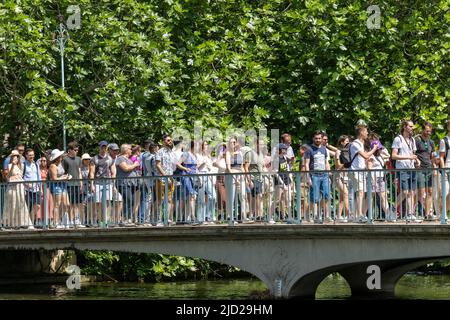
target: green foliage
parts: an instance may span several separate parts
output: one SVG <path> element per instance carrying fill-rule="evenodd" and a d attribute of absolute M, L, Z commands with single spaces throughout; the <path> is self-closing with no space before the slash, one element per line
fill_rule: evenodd
<path fill-rule="evenodd" d="M 52 35 L 58 24 L 57 13 L 67 16 L 65 9 L 74 2 L 66 0 L 4 0 L 0 4 L 0 135 L 10 134 L 10 146 L 20 139 L 42 149 L 61 146 L 62 120 L 66 121 L 69 140 L 78 139 L 86 151 L 92 151 L 96 141 L 106 138 L 120 143 L 127 141 L 140 142 L 149 136 L 159 137 L 162 132 L 170 132 L 175 128 L 192 128 L 194 119 L 202 122 L 204 127 L 226 128 L 232 125 L 255 127 L 260 124 L 289 131 L 296 137 L 306 139 L 316 129 L 324 129 L 331 133 L 331 142 L 341 133 L 353 133 L 353 127 L 358 119 L 363 119 L 389 142 L 397 131 L 400 118 L 410 117 L 417 122 L 428 120 L 433 121 L 440 137 L 446 132 L 442 122 L 448 115 L 449 83 L 450 16 L 448 0 L 401 2 L 394 0 L 382 0 L 375 2 L 381 8 L 381 29 L 369 30 L 366 25 L 368 15 L 366 9 L 370 1 L 311 0 L 299 1 L 277 0 L 180 0 L 76 1 L 81 10 L 81 28 L 71 31 L 65 54 L 66 90 L 60 88 L 60 59 Z"/>
<path fill-rule="evenodd" d="M 131 253 L 103 251 L 80 251 L 76 253 L 78 262 L 83 275 L 113 276 L 117 279 L 128 281 L 136 281 L 140 280 L 149 281 L 162 281 L 167 280 L 218 277 L 234 275 L 240 275 L 240 269 L 196 258 L 191 258 L 158 254 Z"/>

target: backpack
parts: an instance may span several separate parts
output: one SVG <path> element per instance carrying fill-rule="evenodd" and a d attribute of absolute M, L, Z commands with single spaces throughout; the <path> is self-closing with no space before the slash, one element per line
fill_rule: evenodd
<path fill-rule="evenodd" d="M 344 168 L 348 169 L 349 168 L 351 167 L 352 163 L 358 154 L 357 152 L 352 158 L 350 154 L 350 149 L 351 143 L 348 143 L 348 144 L 344 146 L 344 148 L 340 150 L 339 161 L 343 164 Z"/>
<path fill-rule="evenodd" d="M 446 161 L 448 152 L 450 148 L 449 144 L 449 140 L 447 136 L 442 140 L 444 140 L 445 148 L 444 162 Z"/>

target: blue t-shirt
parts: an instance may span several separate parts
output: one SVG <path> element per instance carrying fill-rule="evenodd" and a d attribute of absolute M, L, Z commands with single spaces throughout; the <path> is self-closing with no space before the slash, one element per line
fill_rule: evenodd
<path fill-rule="evenodd" d="M 310 149 L 309 147 L 305 152 L 304 157 L 310 160 L 309 166 L 309 170 L 312 171 L 322 171 L 326 170 L 327 152 L 325 147 L 323 146 L 317 147 L 314 145 L 310 145 Z"/>
<path fill-rule="evenodd" d="M 150 156 L 151 155 L 150 152 L 147 151 L 143 153 L 140 158 L 141 158 L 141 163 L 140 161 L 142 168 L 142 175 L 145 176 L 150 175 L 147 170 L 145 163 Z"/>

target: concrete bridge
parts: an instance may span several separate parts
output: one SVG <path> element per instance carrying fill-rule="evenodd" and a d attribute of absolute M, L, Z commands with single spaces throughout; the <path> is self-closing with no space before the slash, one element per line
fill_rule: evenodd
<path fill-rule="evenodd" d="M 263 281 L 274 295 L 287 298 L 314 298 L 317 287 L 326 276 L 333 272 L 339 272 L 348 282 L 353 296 L 365 296 L 384 297 L 393 296 L 395 284 L 406 272 L 430 262 L 450 257 L 450 225 L 425 224 L 357 225 L 285 225 L 191 226 L 177 226 L 166 228 L 155 228 L 73 229 L 69 230 L 9 231 L 0 232 L 0 250 L 37 249 L 52 250 L 57 249 L 102 250 L 148 253 L 157 253 L 201 258 L 234 266 L 249 272 Z M 381 288 L 370 290 L 367 285 L 367 280 L 371 275 L 366 272 L 369 265 L 377 265 L 380 269 Z"/>

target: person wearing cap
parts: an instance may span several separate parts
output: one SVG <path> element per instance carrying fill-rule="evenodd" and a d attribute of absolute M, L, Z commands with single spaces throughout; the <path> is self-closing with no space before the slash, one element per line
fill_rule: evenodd
<path fill-rule="evenodd" d="M 433 185 L 433 176 L 437 176 L 437 167 L 434 158 L 435 144 L 430 138 L 432 134 L 432 124 L 428 121 L 423 123 L 421 134 L 416 136 L 415 139 L 417 149 L 416 154 L 420 162 L 420 169 L 423 169 L 417 173 L 418 177 L 418 198 L 419 212 L 429 220 L 435 220 L 436 218 L 432 211 Z"/>
<path fill-rule="evenodd" d="M 108 152 L 112 159 L 115 160 L 118 156 L 120 152 L 120 148 L 119 148 L 118 144 L 114 143 L 109 143 L 107 147 Z"/>
<path fill-rule="evenodd" d="M 117 191 L 113 192 L 113 199 L 112 214 L 114 222 L 120 225 L 123 225 L 122 216 L 123 202 L 123 198 L 121 193 L 120 193 L 118 189 Z M 114 143 L 109 143 L 107 147 L 107 149 L 108 153 L 113 160 L 116 165 L 116 174 L 117 172 L 117 166 L 116 161 L 119 155 L 120 151 L 118 144 Z"/>
<path fill-rule="evenodd" d="M 7 182 L 16 182 L 14 183 L 8 183 L 6 191 L 2 222 L 4 227 L 12 227 L 16 228 L 21 227 L 27 227 L 30 229 L 34 229 L 29 214 L 28 208 L 25 199 L 25 191 L 23 182 L 23 165 L 20 160 L 20 154 L 17 150 L 13 150 L 9 156 L 10 162 L 8 166 Z"/>
<path fill-rule="evenodd" d="M 68 194 L 70 202 L 70 209 L 69 213 L 70 219 L 69 225 L 74 225 L 81 228 L 85 227 L 80 221 L 80 213 L 82 212 L 83 204 L 84 199 L 82 195 L 83 189 L 82 183 L 81 166 L 81 158 L 77 154 L 79 150 L 79 145 L 75 142 L 70 142 L 68 145 L 68 152 L 67 156 L 63 160 L 63 166 L 65 170 L 73 178 L 68 183 Z"/>
<path fill-rule="evenodd" d="M 54 198 L 54 221 L 56 224 L 56 228 L 62 228 L 69 227 L 68 222 L 68 213 L 70 206 L 70 204 L 67 192 L 67 181 L 73 178 L 65 172 L 62 162 L 64 152 L 57 149 L 51 151 L 49 171 L 51 183 L 50 184 L 50 189 L 52 194 Z"/>
<path fill-rule="evenodd" d="M 110 220 L 111 202 L 113 199 L 113 194 L 117 191 L 114 186 L 114 185 L 110 179 L 114 179 L 116 176 L 116 169 L 115 162 L 107 152 L 108 141 L 100 141 L 99 146 L 99 153 L 91 159 L 89 176 L 91 180 L 90 185 L 91 191 L 94 195 L 95 209 L 95 216 L 89 217 L 94 225 L 98 223 L 98 226 L 107 226 Z M 106 217 L 102 214 L 106 211 Z M 106 201 L 106 208 L 103 207 Z"/>

